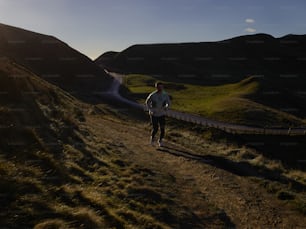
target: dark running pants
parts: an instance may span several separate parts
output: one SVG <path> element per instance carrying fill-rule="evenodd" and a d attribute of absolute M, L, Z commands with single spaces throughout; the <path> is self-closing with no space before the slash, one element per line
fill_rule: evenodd
<path fill-rule="evenodd" d="M 160 138 L 158 139 L 162 140 L 164 138 L 165 134 L 165 116 L 155 117 L 157 116 L 151 116 L 151 123 L 153 127 L 151 135 L 152 139 L 154 139 L 158 131 L 158 130 L 160 126 Z"/>

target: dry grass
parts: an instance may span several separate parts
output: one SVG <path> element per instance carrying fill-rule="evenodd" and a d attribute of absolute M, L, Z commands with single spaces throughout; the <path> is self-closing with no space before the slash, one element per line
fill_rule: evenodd
<path fill-rule="evenodd" d="M 296 170 L 297 169 L 293 169 L 289 171 L 288 172 L 287 176 L 292 179 L 296 180 L 305 184 L 306 186 L 306 175 L 304 171 Z"/>
<path fill-rule="evenodd" d="M 305 200 L 306 175 L 306 171 L 297 169 L 295 166 L 289 166 L 285 163 L 277 158 L 269 157 L 260 151 L 250 147 L 243 145 L 233 138 L 224 134 L 216 138 L 213 130 L 203 130 L 199 131 L 196 127 L 193 127 L 189 124 L 180 124 L 180 132 L 177 132 L 177 126 L 175 125 L 171 127 L 168 136 L 172 142 L 178 142 L 186 147 L 186 149 L 191 148 L 203 157 L 208 156 L 214 158 L 214 160 L 227 161 L 231 167 L 235 167 L 235 171 L 241 169 L 242 173 L 247 176 L 249 171 L 249 176 L 253 176 L 255 181 L 260 183 L 265 187 L 268 192 L 275 194 L 277 198 L 291 204 L 293 208 L 304 214 L 305 214 L 306 198 Z"/>
<path fill-rule="evenodd" d="M 69 225 L 64 221 L 59 219 L 46 219 L 39 223 L 34 226 L 34 229 L 54 229 L 52 228 L 61 229 L 70 229 Z"/>

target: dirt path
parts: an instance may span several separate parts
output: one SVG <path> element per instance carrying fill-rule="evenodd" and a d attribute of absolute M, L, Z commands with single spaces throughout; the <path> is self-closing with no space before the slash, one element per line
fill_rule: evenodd
<path fill-rule="evenodd" d="M 183 200 L 193 209 L 195 213 L 205 221 L 205 215 L 201 214 L 206 210 L 201 208 L 200 199 L 204 198 L 210 203 L 218 208 L 223 210 L 225 217 L 229 217 L 229 221 L 237 228 L 306 228 L 306 221 L 304 217 L 292 210 L 281 201 L 276 199 L 275 195 L 270 194 L 262 187 L 257 183 L 246 176 L 240 176 L 232 173 L 224 169 L 215 167 L 206 161 L 191 155 L 197 154 L 191 149 L 186 149 L 181 146 L 166 142 L 166 147 L 159 150 L 148 145 L 148 133 L 140 130 L 139 126 L 104 120 L 96 116 L 88 118 L 88 123 L 97 137 L 102 136 L 106 133 L 112 136 L 116 136 L 114 141 L 123 145 L 128 150 L 129 154 L 123 154 L 124 159 L 161 173 L 169 174 L 174 177 L 176 181 L 184 192 Z M 191 191 L 192 190 L 197 190 L 197 192 Z"/>

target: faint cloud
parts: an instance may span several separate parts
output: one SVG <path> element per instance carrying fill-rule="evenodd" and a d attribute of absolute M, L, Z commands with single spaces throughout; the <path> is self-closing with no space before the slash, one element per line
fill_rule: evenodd
<path fill-rule="evenodd" d="M 255 23 L 255 20 L 250 18 L 248 18 L 244 20 L 246 21 L 244 22 L 251 24 Z"/>
<path fill-rule="evenodd" d="M 247 27 L 245 30 L 245 32 L 250 33 L 251 33 L 251 34 L 256 32 L 257 31 L 253 26 L 251 27 Z M 245 18 L 245 23 L 249 24 L 254 24 L 255 22 L 255 20 L 251 18 L 247 18 L 246 20 Z M 252 25 L 248 25 L 250 26 Z"/>
<path fill-rule="evenodd" d="M 246 28 L 245 31 L 249 33 L 255 33 L 256 31 L 256 29 L 252 28 Z"/>

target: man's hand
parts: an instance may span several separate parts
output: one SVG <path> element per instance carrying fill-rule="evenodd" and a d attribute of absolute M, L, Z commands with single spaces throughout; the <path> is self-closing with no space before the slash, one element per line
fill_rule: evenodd
<path fill-rule="evenodd" d="M 149 110 L 149 115 L 153 115 L 155 113 L 151 110 Z"/>
<path fill-rule="evenodd" d="M 169 104 L 167 104 L 163 107 L 165 111 L 168 111 L 169 107 Z"/>

